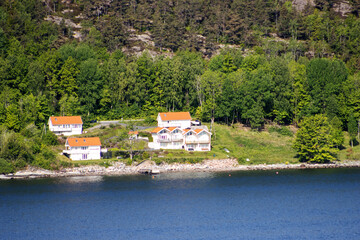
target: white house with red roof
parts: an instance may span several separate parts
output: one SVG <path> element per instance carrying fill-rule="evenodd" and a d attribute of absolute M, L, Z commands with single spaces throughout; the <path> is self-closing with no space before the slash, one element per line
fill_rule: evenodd
<path fill-rule="evenodd" d="M 159 148 L 166 149 L 182 149 L 183 147 L 183 138 L 182 129 L 177 127 L 167 127 L 169 128 L 163 127 L 158 127 L 151 131 L 153 142 L 148 144 L 153 148 L 156 149 L 161 149 Z"/>
<path fill-rule="evenodd" d="M 50 117 L 48 122 L 49 128 L 49 130 L 53 132 L 57 135 L 62 135 L 66 136 L 77 135 L 82 134 L 82 130 L 83 122 L 81 118 L 81 116 L 53 116 L 51 117 Z"/>
<path fill-rule="evenodd" d="M 158 127 L 178 127 L 182 129 L 189 128 L 191 127 L 191 117 L 189 112 L 162 112 L 158 114 L 157 119 L 158 123 Z"/>
<path fill-rule="evenodd" d="M 183 132 L 184 145 L 184 149 L 188 151 L 210 151 L 211 149 L 211 133 L 206 129 L 201 129 L 197 128 L 195 129 L 185 129 Z"/>
<path fill-rule="evenodd" d="M 100 159 L 101 157 L 101 143 L 99 137 L 90 137 L 88 138 L 68 138 L 66 141 L 65 146 L 65 150 L 63 150 L 63 154 L 67 156 L 71 159 L 74 160 L 91 160 Z"/>
<path fill-rule="evenodd" d="M 206 126 L 196 126 L 191 127 L 191 117 L 189 112 L 185 112 L 173 113 L 158 113 L 158 127 L 151 131 L 153 142 L 149 142 L 149 147 L 155 149 L 184 149 L 188 151 L 211 151 L 211 133 L 208 131 Z"/>

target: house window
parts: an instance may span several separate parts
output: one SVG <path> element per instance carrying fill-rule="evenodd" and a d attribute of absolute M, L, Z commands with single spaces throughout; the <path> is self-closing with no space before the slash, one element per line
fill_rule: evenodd
<path fill-rule="evenodd" d="M 200 144 L 200 148 L 206 148 L 210 146 L 207 144 Z"/>
<path fill-rule="evenodd" d="M 87 159 L 87 154 L 82 154 L 82 159 Z"/>
<path fill-rule="evenodd" d="M 83 146 L 82 148 L 81 146 L 81 150 L 87 150 L 89 148 L 87 146 Z"/>
<path fill-rule="evenodd" d="M 165 143 L 161 142 L 160 145 L 160 147 L 166 147 L 167 145 L 167 143 Z"/>
<path fill-rule="evenodd" d="M 162 134 L 161 139 L 165 139 L 164 140 L 167 138 L 165 137 L 167 136 L 163 135 Z"/>

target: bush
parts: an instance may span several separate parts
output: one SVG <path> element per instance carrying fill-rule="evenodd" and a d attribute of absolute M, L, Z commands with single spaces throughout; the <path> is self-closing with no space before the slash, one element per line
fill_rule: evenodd
<path fill-rule="evenodd" d="M 143 152 L 142 157 L 144 159 L 148 159 L 150 156 L 148 152 Z"/>
<path fill-rule="evenodd" d="M 107 168 L 112 165 L 110 163 L 109 161 L 103 161 L 105 162 L 100 162 L 99 165 L 101 166 L 105 166 L 103 167 Z"/>
<path fill-rule="evenodd" d="M 133 161 L 129 158 L 130 159 L 127 159 L 126 165 L 130 166 L 131 165 Z"/>
<path fill-rule="evenodd" d="M 33 161 L 32 165 L 35 166 L 45 169 L 52 170 L 51 163 L 51 161 L 44 158 L 43 156 L 39 155 L 40 156 L 36 156 L 35 160 Z"/>
<path fill-rule="evenodd" d="M 43 142 L 47 145 L 53 146 L 58 145 L 58 139 L 56 135 L 53 132 L 49 131 L 43 136 Z"/>
<path fill-rule="evenodd" d="M 6 174 L 15 172 L 15 168 L 14 167 L 11 163 L 6 161 L 5 159 L 1 158 L 0 159 L 0 174 Z"/>

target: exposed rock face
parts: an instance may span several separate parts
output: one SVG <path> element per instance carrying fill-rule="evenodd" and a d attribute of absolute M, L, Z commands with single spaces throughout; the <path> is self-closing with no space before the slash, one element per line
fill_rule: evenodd
<path fill-rule="evenodd" d="M 352 8 L 350 3 L 348 2 L 350 1 L 342 0 L 338 0 L 338 1 L 334 3 L 333 7 L 332 7 L 334 11 L 339 13 L 343 16 L 345 16 L 349 13 L 350 13 Z M 305 8 L 306 5 L 315 6 L 315 0 L 292 0 L 292 3 L 296 10 L 302 12 Z"/>
<path fill-rule="evenodd" d="M 302 11 L 306 8 L 304 7 L 309 4 L 309 5 L 314 6 L 315 6 L 314 0 L 293 0 L 292 3 L 296 10 L 298 11 Z"/>
<path fill-rule="evenodd" d="M 338 12 L 339 13 L 343 16 L 345 16 L 352 11 L 352 8 L 348 1 L 341 1 L 343 2 L 335 3 L 333 7 L 334 11 Z"/>

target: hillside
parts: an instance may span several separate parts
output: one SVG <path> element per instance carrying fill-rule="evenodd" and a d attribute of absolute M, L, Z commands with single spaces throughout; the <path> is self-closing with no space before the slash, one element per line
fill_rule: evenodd
<path fill-rule="evenodd" d="M 135 1 L 103 0 L 5 0 L 0 3 L 0 163 L 21 167 L 44 160 L 57 158 L 50 146 L 54 138 L 45 132 L 47 119 L 53 115 L 81 115 L 86 126 L 92 120 L 142 117 L 151 122 L 159 111 L 189 111 L 194 118 L 207 122 L 232 125 L 236 123 L 244 124 L 255 130 L 262 130 L 267 122 L 281 125 L 299 124 L 307 117 L 319 114 L 325 115 L 332 126 L 339 133 L 346 131 L 360 119 L 360 33 L 359 4 L 358 0 L 344 1 L 333 0 L 291 1 L 260 0 L 250 1 L 241 0 L 233 1 L 201 0 L 161 1 L 139 0 Z"/>

